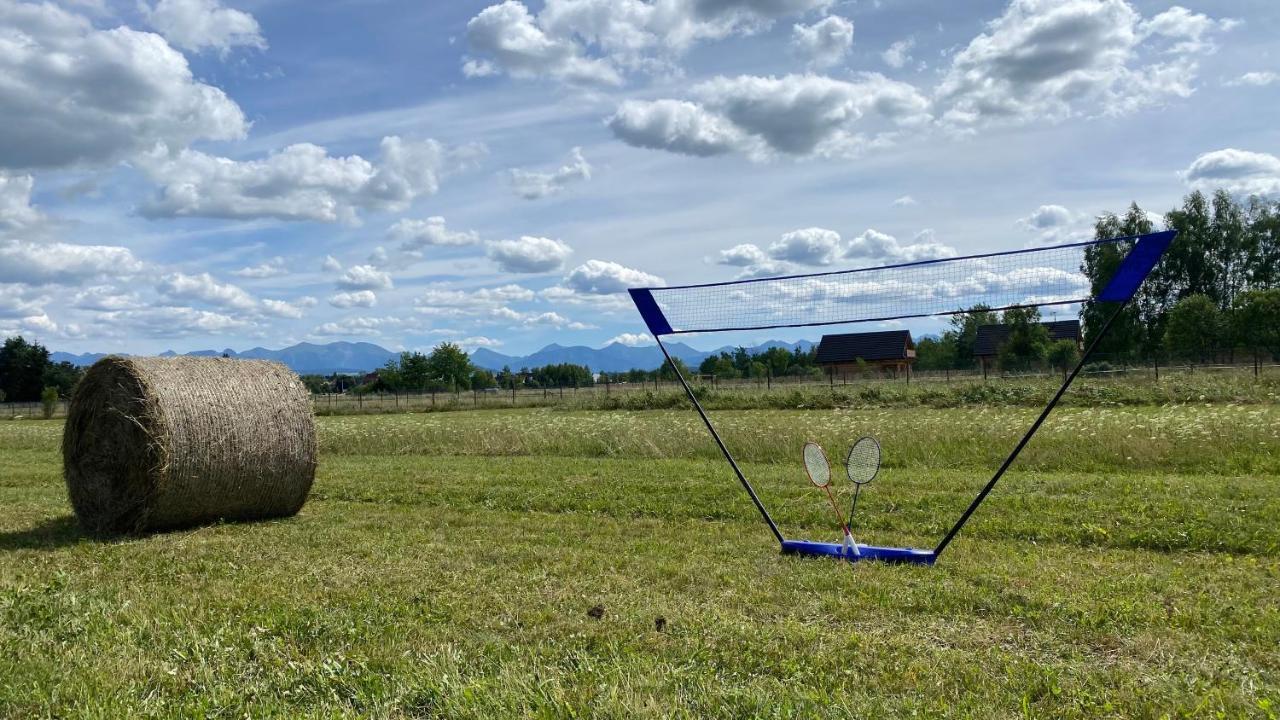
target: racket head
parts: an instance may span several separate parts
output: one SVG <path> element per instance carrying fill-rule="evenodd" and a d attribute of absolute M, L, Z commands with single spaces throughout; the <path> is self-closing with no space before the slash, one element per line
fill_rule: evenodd
<path fill-rule="evenodd" d="M 855 484 L 860 486 L 871 482 L 877 476 L 881 461 L 881 451 L 879 443 L 874 437 L 865 436 L 858 439 L 851 447 L 846 458 L 846 470 L 848 478 Z"/>
<path fill-rule="evenodd" d="M 830 465 L 823 449 L 817 443 L 807 442 L 803 449 L 803 458 L 806 471 L 812 484 L 820 488 L 825 488 L 829 486 L 831 479 Z"/>

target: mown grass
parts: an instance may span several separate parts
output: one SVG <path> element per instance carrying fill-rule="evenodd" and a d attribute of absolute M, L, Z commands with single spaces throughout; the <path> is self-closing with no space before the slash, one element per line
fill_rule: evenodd
<path fill-rule="evenodd" d="M 0 423 L 0 707 L 5 717 L 628 717 L 1098 717 L 1275 717 L 1280 707 L 1280 503 L 1274 406 L 1075 409 L 1055 417 L 939 564 L 931 569 L 783 558 L 690 413 L 519 411 L 321 419 L 322 466 L 312 499 L 296 519 L 256 524 L 227 524 L 101 544 L 81 537 L 68 513 L 57 454 L 58 422 Z M 962 509 L 1028 416 L 1026 410 L 894 410 L 718 413 L 789 535 L 835 539 L 822 499 L 806 486 L 794 460 L 796 439 L 813 436 L 836 448 L 867 429 L 883 438 L 888 466 L 859 502 L 859 539 L 929 546 Z"/>

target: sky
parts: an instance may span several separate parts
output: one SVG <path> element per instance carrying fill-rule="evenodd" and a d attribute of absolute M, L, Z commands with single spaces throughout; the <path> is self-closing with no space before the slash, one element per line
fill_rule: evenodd
<path fill-rule="evenodd" d="M 1219 0 L 1186 3 L 1086 0 L 940 3 L 921 0 L 566 0 L 486 2 L 294 2 L 287 0 L 74 0 L 40 3 L 0 0 L 0 335 L 24 334 L 56 350 L 143 353 L 365 340 L 396 350 L 426 350 L 443 341 L 519 355 L 545 346 L 651 342 L 624 289 L 842 269 L 1069 242 L 1091 237 L 1093 218 L 1135 202 L 1159 215 L 1195 188 L 1280 198 L 1280 54 L 1280 6 L 1270 0 Z M 739 341 L 816 337 L 815 330 L 777 330 L 734 338 Z M 910 327 L 928 333 L 941 323 L 927 319 Z M 717 348 L 722 339 L 702 337 L 691 344 Z"/>

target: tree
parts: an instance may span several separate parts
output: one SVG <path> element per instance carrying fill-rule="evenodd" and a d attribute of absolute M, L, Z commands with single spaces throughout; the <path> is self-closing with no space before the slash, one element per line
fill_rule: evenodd
<path fill-rule="evenodd" d="M 992 311 L 989 306 L 982 304 L 977 304 L 964 313 L 953 315 L 950 321 L 952 328 L 950 334 L 955 346 L 955 368 L 968 368 L 974 365 L 974 345 L 976 340 L 978 328 L 984 325 L 996 324 L 998 320 L 996 313 Z"/>
<path fill-rule="evenodd" d="M 1002 370 L 1025 370 L 1043 363 L 1047 356 L 1049 341 L 1048 330 L 1040 322 L 1039 310 L 1034 308 L 1011 308 L 1003 313 L 1002 323 L 1010 328 L 1007 338 L 999 349 L 999 360 Z"/>
<path fill-rule="evenodd" d="M 945 370 L 956 366 L 956 343 L 951 333 L 947 333 L 939 338 L 925 336 L 916 342 L 916 367 L 922 370 Z"/>
<path fill-rule="evenodd" d="M 37 343 L 28 343 L 22 336 L 6 339 L 0 350 L 0 387 L 9 402 L 34 402 L 40 399 L 44 385 L 43 378 L 45 370 L 49 363 L 49 351 Z"/>
<path fill-rule="evenodd" d="M 1171 356 L 1206 361 L 1223 340 L 1223 320 L 1221 312 L 1211 298 L 1204 294 L 1195 294 L 1181 300 L 1169 311 L 1164 341 Z"/>
<path fill-rule="evenodd" d="M 688 378 L 690 372 L 685 362 L 678 357 L 672 356 L 671 362 L 664 362 L 662 366 L 658 369 L 658 376 L 664 380 L 675 380 L 676 376 L 673 368 L 672 363 L 678 368 L 681 374 Z"/>
<path fill-rule="evenodd" d="M 727 353 L 722 352 L 718 354 L 709 356 L 699 365 L 699 374 L 712 375 L 721 379 L 731 379 L 739 377 L 740 373 L 732 357 Z"/>
<path fill-rule="evenodd" d="M 1280 288 L 1264 290 L 1253 290 L 1242 293 L 1236 297 L 1231 314 L 1231 324 L 1236 341 L 1255 351 L 1264 350 L 1274 357 L 1280 355 Z"/>
<path fill-rule="evenodd" d="M 1079 360 L 1079 351 L 1075 341 L 1064 339 L 1050 343 L 1048 347 L 1047 356 L 1051 366 L 1062 371 L 1066 375 L 1069 371 Z"/>
<path fill-rule="evenodd" d="M 470 374 L 465 380 L 465 383 L 460 383 L 460 387 L 468 387 L 478 390 L 483 390 L 499 386 L 493 372 L 480 368 L 474 368 Z"/>
<path fill-rule="evenodd" d="M 432 367 L 428 356 L 415 352 L 401 352 L 398 368 L 400 389 L 407 391 L 424 391 L 432 388 L 433 374 Z M 450 385 L 451 383 L 440 382 L 439 386 Z"/>
<path fill-rule="evenodd" d="M 435 347 L 427 358 L 426 363 L 427 371 L 431 380 L 443 389 L 469 389 L 474 370 L 466 352 L 454 343 L 444 342 Z"/>
<path fill-rule="evenodd" d="M 1154 317 L 1156 308 L 1160 305 L 1161 291 L 1144 286 L 1144 294 L 1138 297 L 1116 317 L 1111 330 L 1098 347 L 1099 352 L 1115 358 L 1131 358 L 1143 352 L 1152 334 L 1148 316 Z M 1110 281 L 1124 257 L 1135 244 L 1131 241 L 1086 246 L 1081 271 L 1090 281 L 1091 295 L 1097 295 Z M 1149 216 L 1134 202 L 1122 217 L 1108 212 L 1100 216 L 1095 224 L 1094 234 L 1097 241 L 1146 234 L 1154 230 Z M 1091 344 L 1115 310 L 1115 305 L 1108 303 L 1089 302 L 1084 305 L 1081 316 L 1086 344 Z"/>
<path fill-rule="evenodd" d="M 44 419 L 51 419 L 56 411 L 59 399 L 58 388 L 50 386 L 43 388 L 41 395 L 41 399 L 43 415 Z"/>
<path fill-rule="evenodd" d="M 66 398 L 70 396 L 83 375 L 84 371 L 69 362 L 48 363 L 42 374 L 42 383 L 47 387 L 53 387 L 60 397 Z"/>

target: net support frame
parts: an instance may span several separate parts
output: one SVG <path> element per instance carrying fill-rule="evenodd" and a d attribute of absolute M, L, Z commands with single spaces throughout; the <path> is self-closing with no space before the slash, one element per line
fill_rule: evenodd
<path fill-rule="evenodd" d="M 871 546 L 859 544 L 857 554 L 847 551 L 842 544 L 789 539 L 784 536 L 737 462 L 662 340 L 662 336 L 681 333 L 765 329 L 761 327 L 719 328 L 700 330 L 682 330 L 673 328 L 653 296 L 653 291 L 680 288 L 631 288 L 628 292 L 674 374 L 731 468 L 785 554 L 840 558 L 851 561 L 871 559 L 891 563 L 933 565 L 975 513 L 1052 412 L 1155 266 L 1176 236 L 1175 230 L 1089 243 L 1078 243 L 1062 247 L 1079 247 L 1107 242 L 1132 241 L 1133 245 L 1105 287 L 1087 301 L 1111 303 L 1117 305 L 1049 402 L 992 476 L 933 550 L 925 549 Z M 867 318 L 855 320 L 808 323 L 792 323 L 768 327 L 800 327 L 846 324 L 901 318 Z M 891 268 L 1028 252 L 1028 250 L 900 265 Z M 999 310 L 1067 304 L 1063 302 L 1046 302 L 993 308 Z M 902 318 L 966 314 L 962 311 L 901 316 Z M 731 282 L 686 287 L 701 288 L 736 284 Z"/>

